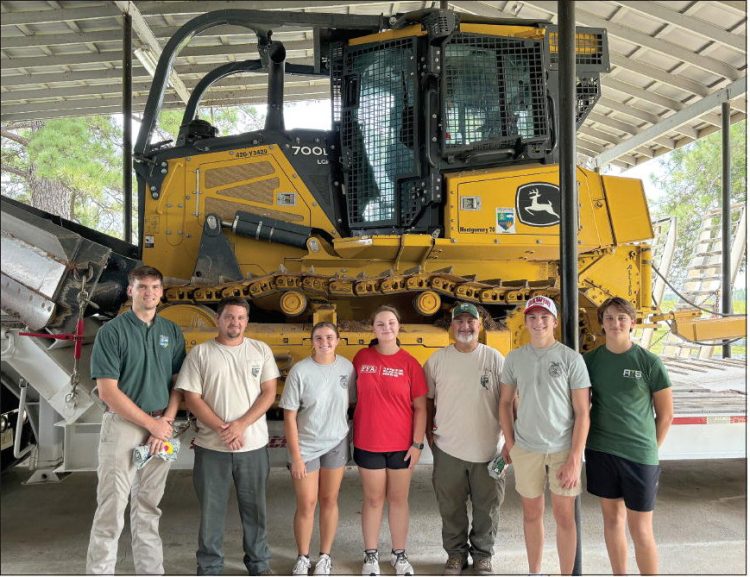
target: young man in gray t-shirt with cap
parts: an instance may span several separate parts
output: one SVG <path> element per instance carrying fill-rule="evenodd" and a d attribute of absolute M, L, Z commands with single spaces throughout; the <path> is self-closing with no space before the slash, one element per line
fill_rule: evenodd
<path fill-rule="evenodd" d="M 500 420 L 505 439 L 504 458 L 514 466 L 517 492 L 521 495 L 524 519 L 524 531 L 530 574 L 540 574 L 544 539 L 544 487 L 548 479 L 557 529 L 557 546 L 561 574 L 571 574 L 576 555 L 576 528 L 574 516 L 574 500 L 581 490 L 581 469 L 583 452 L 589 428 L 589 378 L 582 355 L 555 340 L 554 330 L 557 326 L 557 308 L 549 297 L 537 296 L 527 301 L 525 308 L 525 326 L 531 337 L 530 343 L 509 353 L 504 364 L 501 381 Z M 518 397 L 517 417 L 514 421 L 513 404 L 516 393 Z"/>

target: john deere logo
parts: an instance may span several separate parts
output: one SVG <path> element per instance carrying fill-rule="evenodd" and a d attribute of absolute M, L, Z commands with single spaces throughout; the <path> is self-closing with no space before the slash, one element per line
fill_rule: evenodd
<path fill-rule="evenodd" d="M 517 188 L 516 201 L 516 212 L 521 223 L 531 226 L 544 227 L 560 224 L 560 188 L 548 183 L 530 183 Z"/>

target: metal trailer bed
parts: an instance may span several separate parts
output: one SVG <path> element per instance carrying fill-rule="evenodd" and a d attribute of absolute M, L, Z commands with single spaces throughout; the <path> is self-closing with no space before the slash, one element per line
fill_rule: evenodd
<path fill-rule="evenodd" d="M 737 458 L 746 458 L 746 424 L 747 400 L 746 359 L 703 359 L 663 357 L 663 361 L 669 372 L 673 387 L 674 407 L 674 420 L 664 444 L 660 450 L 660 459 L 665 460 Z"/>

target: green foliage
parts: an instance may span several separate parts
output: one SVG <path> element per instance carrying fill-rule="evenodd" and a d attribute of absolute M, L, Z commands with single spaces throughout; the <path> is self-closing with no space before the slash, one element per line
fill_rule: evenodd
<path fill-rule="evenodd" d="M 87 226 L 115 236 L 120 236 L 122 229 L 121 207 L 123 202 L 122 179 L 122 128 L 113 116 L 66 118 L 35 122 L 25 127 L 9 125 L 3 127 L 4 133 L 20 137 L 15 141 L 10 138 L 3 139 L 3 156 L 12 159 L 12 164 L 4 174 L 14 171 L 7 179 L 15 185 L 10 194 L 18 199 L 57 214 L 65 216 Z"/>
<path fill-rule="evenodd" d="M 76 118 L 65 118 L 46 121 L 33 135 L 27 147 L 28 160 L 35 166 L 36 174 L 43 178 L 63 181 L 67 186 L 85 195 L 97 197 L 101 196 L 104 189 L 120 190 L 122 177 L 121 166 L 121 148 L 117 141 L 121 139 L 122 129 L 112 121 L 111 117 L 89 117 L 84 119 Z"/>
<path fill-rule="evenodd" d="M 2 169 L 2 194 L 29 204 L 31 195 L 24 185 L 25 176 L 29 170 L 29 163 L 25 151 L 25 145 L 5 136 L 10 133 L 22 140 L 27 139 L 31 128 L 19 128 L 12 131 L 3 126 L 2 146 L 0 146 L 0 165 Z"/>
<path fill-rule="evenodd" d="M 689 262 L 705 216 L 710 210 L 720 208 L 722 180 L 721 132 L 715 133 L 682 148 L 677 149 L 659 160 L 659 173 L 651 177 L 652 183 L 663 192 L 655 207 L 655 218 L 670 216 L 677 217 L 678 242 L 669 275 L 679 287 L 684 280 Z M 746 203 L 747 173 L 746 134 L 746 120 L 730 126 L 731 173 L 731 203 Z"/>

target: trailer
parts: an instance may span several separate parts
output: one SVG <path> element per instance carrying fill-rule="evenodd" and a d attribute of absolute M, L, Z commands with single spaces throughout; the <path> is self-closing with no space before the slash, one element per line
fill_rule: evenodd
<path fill-rule="evenodd" d="M 746 424 L 747 400 L 746 359 L 696 359 L 664 356 L 663 361 L 669 373 L 673 388 L 674 416 L 671 428 L 659 452 L 661 460 L 684 460 L 746 458 Z"/>

